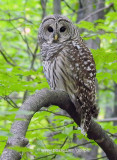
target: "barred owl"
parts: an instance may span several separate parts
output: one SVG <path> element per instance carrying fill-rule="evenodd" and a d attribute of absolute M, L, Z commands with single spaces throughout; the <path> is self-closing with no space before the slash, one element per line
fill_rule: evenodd
<path fill-rule="evenodd" d="M 44 73 L 51 88 L 55 90 L 56 89 L 60 89 L 66 91 L 69 95 L 71 100 L 75 106 L 77 112 L 81 114 L 81 128 L 87 133 L 91 120 L 92 117 L 97 117 L 98 113 L 98 108 L 96 107 L 95 100 L 95 78 L 96 74 L 95 63 L 92 55 L 89 49 L 87 48 L 79 34 L 78 29 L 67 17 L 60 15 L 51 15 L 46 17 L 45 17 L 42 22 L 39 29 L 39 35 L 38 37 L 41 50 L 42 59 L 43 63 Z"/>

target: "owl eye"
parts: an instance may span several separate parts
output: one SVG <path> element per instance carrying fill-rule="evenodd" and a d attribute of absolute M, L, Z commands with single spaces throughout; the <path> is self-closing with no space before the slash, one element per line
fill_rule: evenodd
<path fill-rule="evenodd" d="M 49 26 L 48 29 L 49 32 L 53 32 L 53 28 Z"/>
<path fill-rule="evenodd" d="M 60 32 L 65 32 L 66 28 L 67 27 L 63 26 L 60 28 Z"/>

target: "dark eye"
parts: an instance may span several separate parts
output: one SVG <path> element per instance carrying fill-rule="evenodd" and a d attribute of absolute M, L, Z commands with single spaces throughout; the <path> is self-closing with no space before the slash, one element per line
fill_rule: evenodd
<path fill-rule="evenodd" d="M 60 28 L 60 32 L 65 32 L 66 28 L 67 27 L 63 26 Z"/>
<path fill-rule="evenodd" d="M 48 29 L 49 32 L 53 32 L 53 28 L 49 26 Z"/>

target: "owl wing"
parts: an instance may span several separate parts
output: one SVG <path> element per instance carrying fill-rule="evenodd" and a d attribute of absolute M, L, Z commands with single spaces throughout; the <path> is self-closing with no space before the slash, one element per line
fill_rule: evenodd
<path fill-rule="evenodd" d="M 71 55 L 72 55 L 70 60 L 72 65 L 71 67 L 75 69 L 71 72 L 73 72 L 73 76 L 75 80 L 76 86 L 78 86 L 78 90 L 79 98 L 80 99 L 82 103 L 86 100 L 86 92 L 91 95 L 92 90 L 95 94 L 95 78 L 96 74 L 95 63 L 92 55 L 90 51 L 84 44 L 76 42 L 75 44 L 74 42 L 71 51 L 72 52 Z M 91 102 L 91 100 L 89 97 L 89 102 Z M 88 94 L 87 96 L 89 96 Z M 92 101 L 93 103 L 93 100 Z"/>
<path fill-rule="evenodd" d="M 82 114 L 82 122 L 86 131 L 88 130 L 89 122 L 90 124 L 91 117 L 97 117 L 98 113 L 98 110 L 95 104 L 95 80 L 96 72 L 95 63 L 92 55 L 90 51 L 82 42 L 83 41 L 77 42 L 79 41 L 74 42 L 73 40 L 72 44 L 69 49 L 69 54 L 66 55 L 68 55 L 67 58 L 69 62 L 69 68 L 67 72 L 69 73 L 70 72 L 69 69 L 71 70 L 73 82 L 75 87 L 74 86 L 74 91 L 71 92 L 75 95 L 75 98 L 73 99 L 72 100 L 76 108 L 76 110 Z"/>

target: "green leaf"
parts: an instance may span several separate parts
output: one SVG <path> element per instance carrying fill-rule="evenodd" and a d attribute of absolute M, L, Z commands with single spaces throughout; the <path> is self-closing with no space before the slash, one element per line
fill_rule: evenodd
<path fill-rule="evenodd" d="M 83 28 L 88 30 L 91 31 L 95 31 L 95 28 L 93 23 L 91 22 L 85 21 L 81 21 L 79 22 L 81 23 L 76 25 L 80 28 Z"/>

